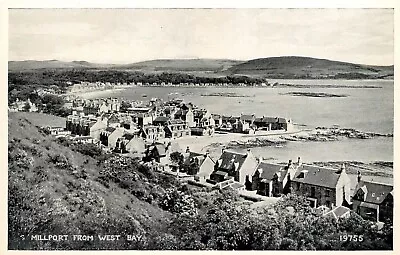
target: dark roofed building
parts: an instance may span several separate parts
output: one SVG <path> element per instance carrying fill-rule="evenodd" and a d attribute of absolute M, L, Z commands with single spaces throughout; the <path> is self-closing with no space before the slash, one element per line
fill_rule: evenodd
<path fill-rule="evenodd" d="M 307 197 L 310 202 L 311 206 L 316 207 L 324 205 L 330 208 L 343 205 L 349 205 L 350 201 L 350 180 L 346 172 L 344 165 L 339 169 L 335 169 L 306 165 L 300 165 L 297 170 L 293 179 L 291 182 L 291 189 L 295 194 Z"/>
<path fill-rule="evenodd" d="M 252 183 L 251 188 L 247 187 L 246 189 L 257 190 L 257 194 L 268 196 L 279 196 L 290 192 L 290 182 L 293 177 L 295 173 L 297 168 L 293 165 L 291 160 L 287 165 L 270 163 L 260 161 L 256 168 L 256 169 L 252 178 Z"/>
<path fill-rule="evenodd" d="M 364 218 L 369 220 L 376 221 L 385 222 L 389 220 L 392 221 L 393 219 L 393 204 L 394 200 L 393 195 L 393 185 L 385 184 L 381 183 L 369 182 L 360 180 L 356 187 L 355 192 L 352 199 L 353 205 L 352 203 L 353 210 Z"/>
<path fill-rule="evenodd" d="M 237 181 L 240 183 L 245 184 L 246 180 L 250 182 L 254 172 L 254 170 L 257 164 L 257 160 L 249 149 L 246 153 L 242 153 L 231 151 L 224 151 L 218 160 L 215 164 L 214 168 L 214 172 L 220 171 L 227 172 L 229 176 L 233 177 L 235 181 Z M 213 174 L 210 178 L 212 179 Z"/>
<path fill-rule="evenodd" d="M 169 119 L 168 117 L 163 116 L 160 116 L 156 117 L 153 121 L 153 125 L 157 126 L 158 125 L 164 126 L 168 123 Z"/>

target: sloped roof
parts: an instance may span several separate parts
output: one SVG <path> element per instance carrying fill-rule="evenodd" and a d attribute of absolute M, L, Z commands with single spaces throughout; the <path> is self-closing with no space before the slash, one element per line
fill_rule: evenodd
<path fill-rule="evenodd" d="M 318 186 L 331 188 L 335 188 L 340 176 L 340 174 L 337 169 L 333 169 L 321 167 L 306 165 L 304 164 L 300 166 L 295 174 L 295 176 L 292 181 Z M 299 174 L 300 176 L 302 170 L 307 170 L 308 172 L 306 173 L 304 178 L 299 178 Z"/>
<path fill-rule="evenodd" d="M 155 148 L 153 149 L 157 149 L 159 155 L 161 156 L 165 156 L 166 154 L 166 146 L 164 144 L 160 144 L 158 143 L 154 145 Z"/>
<path fill-rule="evenodd" d="M 256 170 L 260 172 L 260 177 L 261 179 L 272 180 L 275 173 L 279 172 L 282 167 L 283 169 L 283 166 L 282 165 L 264 162 L 261 162 L 257 165 Z"/>
<path fill-rule="evenodd" d="M 152 122 L 168 122 L 169 118 L 164 116 L 159 116 Z"/>
<path fill-rule="evenodd" d="M 240 119 L 246 121 L 250 121 L 254 119 L 254 115 L 242 115 L 241 114 Z"/>
<path fill-rule="evenodd" d="M 222 116 L 217 114 L 212 114 L 212 118 L 215 120 L 218 120 L 222 118 Z"/>
<path fill-rule="evenodd" d="M 338 219 L 342 217 L 346 214 L 350 212 L 350 209 L 346 207 L 342 206 L 339 206 L 335 208 L 324 214 L 324 216 L 331 216 L 335 218 L 336 219 Z"/>
<path fill-rule="evenodd" d="M 130 133 L 125 133 L 125 135 L 124 133 L 122 137 L 129 141 L 133 138 L 135 137 L 135 135 Z"/>
<path fill-rule="evenodd" d="M 238 163 L 238 168 L 236 169 L 240 169 L 247 157 L 247 154 L 243 154 L 235 152 L 229 151 L 224 151 L 220 157 L 221 162 L 219 166 L 219 169 L 224 169 L 230 171 L 235 163 Z"/>
<path fill-rule="evenodd" d="M 363 189 L 364 193 L 366 193 L 366 195 L 364 201 L 370 203 L 379 204 L 383 202 L 387 196 L 387 195 L 393 191 L 393 185 L 386 184 L 380 183 L 363 181 L 361 180 L 357 185 L 356 190 L 355 188 L 355 193 L 357 193 L 359 189 Z"/>
<path fill-rule="evenodd" d="M 186 165 L 190 165 L 192 159 L 194 158 L 198 158 L 199 160 L 199 164 L 200 166 L 203 162 L 206 156 L 207 155 L 199 153 L 193 152 L 188 152 L 190 153 L 186 153 L 182 154 L 184 155 L 184 164 Z"/>
<path fill-rule="evenodd" d="M 112 127 L 107 127 L 105 130 L 108 132 L 112 133 L 113 132 L 117 129 Z"/>

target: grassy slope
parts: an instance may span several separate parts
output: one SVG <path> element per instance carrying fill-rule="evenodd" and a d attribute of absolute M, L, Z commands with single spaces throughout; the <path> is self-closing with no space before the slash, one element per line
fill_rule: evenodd
<path fill-rule="evenodd" d="M 171 215 L 157 206 L 143 201 L 130 193 L 127 189 L 123 189 L 113 182 L 107 187 L 97 181 L 100 169 L 97 165 L 97 161 L 54 142 L 51 137 L 42 135 L 31 122 L 36 117 L 10 113 L 8 122 L 9 138 L 9 249 L 52 249 L 56 248 L 69 249 L 89 249 L 95 246 L 95 242 L 86 243 L 82 242 L 70 243 L 63 242 L 57 243 L 36 242 L 22 241 L 19 235 L 42 234 L 89 234 L 93 235 L 102 234 L 125 234 L 147 233 L 154 231 L 162 231 L 166 222 Z M 135 248 L 136 243 L 114 242 L 110 243 L 104 242 L 97 245 L 102 248 Z M 64 159 L 68 167 L 58 165 L 51 159 Z"/>
<path fill-rule="evenodd" d="M 277 57 L 254 59 L 232 67 L 228 70 L 235 74 L 256 75 L 260 75 L 278 78 L 279 76 L 298 75 L 302 75 L 309 74 L 313 76 L 326 75 L 334 75 L 340 73 L 360 73 L 370 75 L 384 75 L 389 73 L 393 73 L 393 66 L 386 67 L 376 66 L 369 66 L 329 60 L 304 57 L 294 57 L 291 56 L 287 57 Z"/>
<path fill-rule="evenodd" d="M 161 59 L 159 60 L 154 60 L 146 61 L 125 65 L 121 65 L 115 68 L 122 69 L 129 69 L 141 71 L 162 71 L 179 72 L 181 71 L 216 72 L 224 71 L 237 64 L 243 63 L 243 61 L 228 60 L 220 59 Z"/>
<path fill-rule="evenodd" d="M 98 64 L 92 63 L 85 61 L 76 61 L 68 62 L 56 60 L 47 60 L 43 61 L 29 60 L 24 61 L 8 61 L 8 67 L 9 71 L 22 71 L 26 70 L 45 69 L 60 69 L 67 68 L 65 69 L 74 68 L 82 69 L 93 68 L 99 68 L 110 67 L 113 65 L 105 64 Z"/>

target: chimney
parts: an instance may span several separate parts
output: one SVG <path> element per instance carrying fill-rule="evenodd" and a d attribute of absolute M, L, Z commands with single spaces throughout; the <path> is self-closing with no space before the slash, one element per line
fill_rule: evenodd
<path fill-rule="evenodd" d="M 222 148 L 222 153 L 226 152 L 225 151 L 225 147 Z"/>
<path fill-rule="evenodd" d="M 250 148 L 248 148 L 246 154 L 249 155 L 251 151 Z"/>
<path fill-rule="evenodd" d="M 257 158 L 258 163 L 259 163 L 263 161 L 263 157 L 261 156 Z"/>
<path fill-rule="evenodd" d="M 361 181 L 362 175 L 361 177 L 361 172 L 359 171 L 357 171 L 357 181 L 358 183 Z"/>
<path fill-rule="evenodd" d="M 292 160 L 290 159 L 288 163 L 288 167 L 290 167 L 292 164 Z"/>
<path fill-rule="evenodd" d="M 301 167 L 302 162 L 301 161 L 301 157 L 298 157 L 297 163 L 299 167 L 300 165 Z"/>
<path fill-rule="evenodd" d="M 190 153 L 190 149 L 189 146 L 187 146 L 186 151 L 186 153 Z"/>

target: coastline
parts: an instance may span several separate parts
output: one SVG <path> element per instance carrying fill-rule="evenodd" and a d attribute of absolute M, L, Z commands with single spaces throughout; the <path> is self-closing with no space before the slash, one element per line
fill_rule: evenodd
<path fill-rule="evenodd" d="M 119 91 L 125 90 L 129 88 L 132 88 L 132 86 L 119 86 L 121 87 L 116 87 L 111 89 L 95 90 L 89 90 L 74 92 L 69 92 L 65 94 L 75 96 L 85 99 L 93 99 L 99 97 L 103 97 L 109 94 L 112 94 Z"/>

